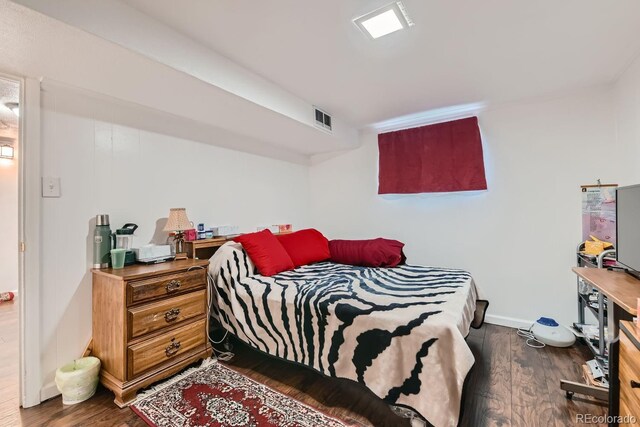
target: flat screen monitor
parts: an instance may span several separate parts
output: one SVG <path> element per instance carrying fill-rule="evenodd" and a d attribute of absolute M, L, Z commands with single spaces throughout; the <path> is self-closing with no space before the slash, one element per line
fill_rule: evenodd
<path fill-rule="evenodd" d="M 637 276 L 640 271 L 640 185 L 621 187 L 616 190 L 616 215 L 617 241 L 616 254 L 618 263 L 632 270 L 631 273 Z"/>

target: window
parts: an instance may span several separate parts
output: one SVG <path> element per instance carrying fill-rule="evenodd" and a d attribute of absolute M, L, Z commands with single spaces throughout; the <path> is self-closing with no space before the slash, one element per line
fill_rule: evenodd
<path fill-rule="evenodd" d="M 396 194 L 487 190 L 481 138 L 477 116 L 453 121 L 386 133 L 378 135 L 379 155 L 379 183 L 378 194 Z"/>

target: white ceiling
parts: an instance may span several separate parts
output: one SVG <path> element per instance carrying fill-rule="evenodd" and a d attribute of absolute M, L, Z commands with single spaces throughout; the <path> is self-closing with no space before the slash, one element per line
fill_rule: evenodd
<path fill-rule="evenodd" d="M 240 0 L 122 0 L 128 4 L 270 80 L 304 99 L 357 126 L 362 126 L 395 117 L 441 107 L 476 102 L 504 102 L 546 95 L 613 81 L 640 51 L 640 0 L 540 0 L 527 2 L 508 0 L 403 0 L 416 27 L 373 41 L 368 39 L 352 24 L 351 19 L 389 2 L 384 0 L 262 1 Z"/>
<path fill-rule="evenodd" d="M 0 79 L 0 143 L 5 142 L 5 139 L 10 139 L 15 140 L 18 136 L 18 132 L 19 122 L 18 117 L 4 104 L 11 103 L 18 103 L 20 88 L 19 83 L 1 78 Z"/>

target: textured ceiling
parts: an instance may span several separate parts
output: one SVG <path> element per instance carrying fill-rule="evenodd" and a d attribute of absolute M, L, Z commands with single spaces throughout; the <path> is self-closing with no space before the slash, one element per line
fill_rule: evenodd
<path fill-rule="evenodd" d="M 19 122 L 18 118 L 10 109 L 5 106 L 6 103 L 18 103 L 20 90 L 19 83 L 0 78 L 0 138 L 6 138 L 17 139 L 18 133 Z"/>
<path fill-rule="evenodd" d="M 542 0 L 530 2 L 507 0 L 403 0 L 415 26 L 374 41 L 364 36 L 351 22 L 353 18 L 389 2 L 385 0 L 327 0 L 314 2 L 295 0 L 261 1 L 239 0 L 122 0 L 127 4 L 183 33 L 336 116 L 360 126 L 403 115 L 436 108 L 475 102 L 505 102 L 565 92 L 613 81 L 640 50 L 640 0 Z"/>

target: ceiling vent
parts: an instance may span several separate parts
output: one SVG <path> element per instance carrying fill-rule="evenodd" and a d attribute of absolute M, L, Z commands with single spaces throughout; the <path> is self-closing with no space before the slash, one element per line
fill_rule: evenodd
<path fill-rule="evenodd" d="M 316 126 L 320 128 L 329 132 L 332 132 L 332 117 L 323 111 L 314 106 L 315 122 Z"/>

